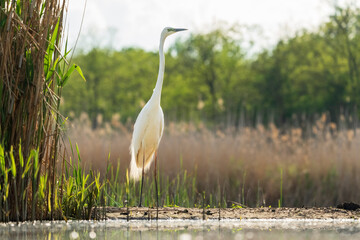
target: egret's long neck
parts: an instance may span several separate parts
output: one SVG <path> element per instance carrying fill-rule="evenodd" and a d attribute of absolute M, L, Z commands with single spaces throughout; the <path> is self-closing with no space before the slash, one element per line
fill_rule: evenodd
<path fill-rule="evenodd" d="M 165 38 L 166 37 L 161 36 L 159 48 L 159 58 L 160 56 L 159 69 L 158 76 L 155 88 L 152 96 L 153 100 L 158 101 L 159 105 L 160 104 L 161 94 L 163 82 L 165 66 L 165 58 L 164 54 L 163 49 Z"/>

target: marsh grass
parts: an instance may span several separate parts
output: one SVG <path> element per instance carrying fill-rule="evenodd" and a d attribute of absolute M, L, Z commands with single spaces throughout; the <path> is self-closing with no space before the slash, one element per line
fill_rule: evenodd
<path fill-rule="evenodd" d="M 237 130 L 229 128 L 225 130 L 211 131 L 201 125 L 168 123 L 159 150 L 159 193 L 161 205 L 202 206 L 202 192 L 205 191 L 206 205 L 213 207 L 220 205 L 226 207 L 228 202 L 235 202 L 248 206 L 333 206 L 342 201 L 358 201 L 360 194 L 357 190 L 360 186 L 360 164 L 358 160 L 360 143 L 359 130 L 347 129 L 345 119 L 337 125 L 328 121 L 325 114 L 312 125 L 308 124 L 306 129 L 297 128 L 279 129 L 271 124 L 267 127 L 259 125 L 255 128 L 244 127 Z M 111 152 L 110 162 L 112 166 L 109 174 L 110 194 L 108 204 L 123 206 L 125 189 L 120 185 L 125 181 L 125 173 L 130 161 L 129 148 L 131 137 L 130 127 L 112 123 L 102 123 L 103 127 L 92 131 L 89 119 L 84 115 L 74 123 L 69 132 L 69 137 L 78 143 L 85 169 L 97 169 L 103 177 L 108 165 L 107 156 Z M 145 206 L 154 206 L 155 202 L 153 174 L 153 169 L 146 174 L 145 189 Z M 136 205 L 139 192 L 139 184 L 130 183 L 129 202 L 131 206 Z"/>
<path fill-rule="evenodd" d="M 290 129 L 280 134 L 280 130 L 271 125 L 267 128 L 260 125 L 256 128 L 245 128 L 236 133 L 232 130 L 212 132 L 205 128 L 188 124 L 169 124 L 159 151 L 159 193 L 160 206 L 177 207 L 176 206 L 206 208 L 279 206 L 331 206 L 344 201 L 356 201 L 359 197 L 358 189 L 360 181 L 358 157 L 359 132 L 355 135 L 353 130 L 340 129 L 322 117 L 312 129 L 310 137 L 303 137 L 301 129 Z M 137 206 L 140 192 L 140 184 L 130 181 L 128 175 L 130 135 L 124 126 L 120 130 L 110 126 L 91 131 L 91 124 L 85 116 L 71 128 L 69 135 L 76 144 L 69 141 L 68 148 L 63 154 L 64 160 L 58 162 L 55 184 L 51 185 L 47 171 L 40 175 L 39 151 L 33 149 L 29 158 L 24 158 L 20 149 L 17 161 L 13 149 L 7 152 L 0 148 L 0 173 L 3 180 L 0 185 L 2 221 L 9 221 L 9 211 L 27 211 L 22 206 L 27 191 L 34 193 L 31 210 L 36 219 L 106 219 L 105 206 L 128 207 Z M 15 202 L 8 200 L 8 193 L 12 182 L 18 175 L 16 165 L 19 160 L 21 169 L 20 186 L 27 179 L 32 179 L 32 187 L 28 186 Z M 156 207 L 155 189 L 152 170 L 145 177 L 143 201 L 145 207 Z M 8 167 L 5 163 L 5 155 L 10 156 L 11 163 Z M 34 184 L 39 174 L 39 184 Z M 51 204 L 51 197 L 54 197 L 54 205 Z"/>

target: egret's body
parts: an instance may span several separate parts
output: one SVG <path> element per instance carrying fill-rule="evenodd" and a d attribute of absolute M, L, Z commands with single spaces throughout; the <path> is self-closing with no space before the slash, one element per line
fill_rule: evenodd
<path fill-rule="evenodd" d="M 141 177 L 143 166 L 145 172 L 149 169 L 154 157 L 156 151 L 160 142 L 163 133 L 164 125 L 164 117 L 162 109 L 160 104 L 156 104 L 152 103 L 152 99 L 151 98 L 147 104 L 144 107 L 139 114 L 134 126 L 134 130 L 131 145 L 131 158 L 130 175 L 133 180 L 137 181 Z"/>
<path fill-rule="evenodd" d="M 133 135 L 130 148 L 131 157 L 130 170 L 130 178 L 136 181 L 142 176 L 140 199 L 140 206 L 141 204 L 141 199 L 144 176 L 144 172 L 148 170 L 153 160 L 155 159 L 155 169 L 154 173 L 156 188 L 156 195 L 157 193 L 156 170 L 156 161 L 157 151 L 164 129 L 164 115 L 160 105 L 161 93 L 163 82 L 165 66 L 165 58 L 163 48 L 166 37 L 176 32 L 185 30 L 187 29 L 177 29 L 168 27 L 163 29 L 160 37 L 159 52 L 160 61 L 157 82 L 151 97 L 139 114 L 136 120 L 134 127 Z"/>

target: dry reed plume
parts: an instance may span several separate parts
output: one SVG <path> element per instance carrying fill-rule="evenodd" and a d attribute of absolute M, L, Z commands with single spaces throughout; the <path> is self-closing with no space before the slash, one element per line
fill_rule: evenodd
<path fill-rule="evenodd" d="M 244 127 L 237 131 L 230 128 L 224 131 L 209 131 L 206 127 L 189 124 L 167 124 L 164 136 L 159 149 L 159 161 L 160 175 L 169 176 L 170 181 L 175 178 L 178 172 L 187 170 L 189 176 L 196 176 L 198 193 L 205 191 L 208 199 L 210 195 L 218 200 L 221 193 L 224 198 L 250 206 L 277 206 L 282 196 L 282 206 L 332 206 L 343 201 L 355 201 L 359 199 L 360 175 L 360 164 L 358 160 L 360 140 L 360 132 L 357 128 L 357 134 L 352 130 L 328 122 L 324 114 L 315 124 L 304 131 L 299 128 L 290 128 L 282 131 L 271 124 L 266 128 L 260 124 L 255 128 Z M 74 121 L 69 131 L 69 137 L 79 145 L 81 156 L 85 165 L 95 170 L 99 170 L 104 174 L 107 163 L 108 153 L 111 152 L 110 162 L 115 164 L 120 161 L 121 181 L 125 181 L 125 169 L 128 168 L 130 159 L 129 152 L 131 125 L 125 127 L 114 118 L 111 123 L 102 123 L 99 116 L 101 128 L 92 131 L 89 119 L 84 113 L 80 119 Z"/>

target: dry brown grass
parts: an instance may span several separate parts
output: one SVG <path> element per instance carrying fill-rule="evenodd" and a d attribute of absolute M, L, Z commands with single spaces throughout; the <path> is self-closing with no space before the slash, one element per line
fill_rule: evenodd
<path fill-rule="evenodd" d="M 196 126 L 192 124 L 168 124 L 159 149 L 159 164 L 161 174 L 173 179 L 179 171 L 186 169 L 191 177 L 197 175 L 197 187 L 199 192 L 205 191 L 209 197 L 210 193 L 218 199 L 220 187 L 227 200 L 240 202 L 250 206 L 257 206 L 268 205 L 277 206 L 280 198 L 280 185 L 283 184 L 283 206 L 331 206 L 344 201 L 357 201 L 360 197 L 360 166 L 359 159 L 360 133 L 359 128 L 355 136 L 354 131 L 340 128 L 333 123 L 327 123 L 325 115 L 310 128 L 305 132 L 299 128 L 293 128 L 281 131 L 273 125 L 266 128 L 260 124 L 257 128 L 243 128 L 238 131 L 230 128 L 225 131 L 210 131 L 203 126 Z M 69 133 L 71 140 L 78 143 L 84 164 L 105 173 L 108 152 L 111 151 L 110 161 L 115 164 L 120 160 L 123 177 L 130 160 L 129 149 L 131 135 L 130 126 L 125 127 L 116 121 L 103 124 L 103 128 L 94 131 L 90 129 L 90 122 L 85 114 L 80 119 L 72 123 Z M 283 183 L 281 179 L 281 168 L 283 172 Z"/>

